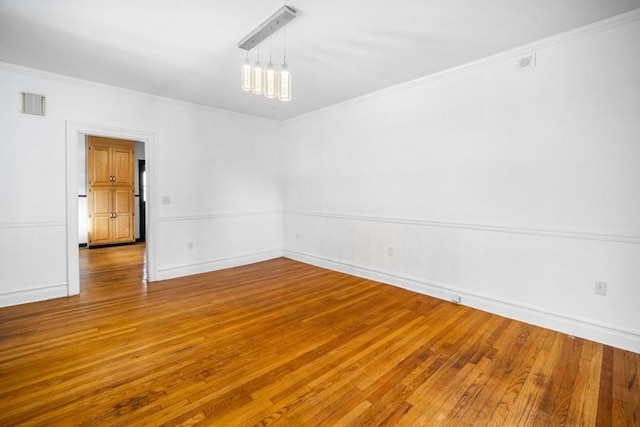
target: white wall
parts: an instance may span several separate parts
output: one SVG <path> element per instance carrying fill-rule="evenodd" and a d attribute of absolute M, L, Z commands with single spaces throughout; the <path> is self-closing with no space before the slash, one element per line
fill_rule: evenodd
<path fill-rule="evenodd" d="M 636 18 L 608 26 L 597 25 L 306 116 L 287 122 L 285 156 L 285 256 L 405 287 L 446 299 L 459 294 L 464 304 L 640 352 L 640 70 L 640 21 Z M 516 58 L 531 51 L 537 54 L 536 68 L 517 71 Z M 608 282 L 608 296 L 594 296 L 594 281 Z"/>
<path fill-rule="evenodd" d="M 67 168 L 65 147 L 67 122 L 88 123 L 99 127 L 139 131 L 157 135 L 157 145 L 153 150 L 152 180 L 156 200 L 151 201 L 149 209 L 154 209 L 154 243 L 155 269 L 149 276 L 162 279 L 282 256 L 282 212 L 281 144 L 277 136 L 280 126 L 272 122 L 76 80 L 2 63 L 0 69 L 0 304 L 7 305 L 67 295 L 67 226 L 77 228 L 68 223 L 66 186 L 67 172 L 78 168 Z M 20 114 L 21 92 L 30 92 L 46 95 L 48 114 L 44 117 Z M 171 205 L 160 204 L 161 196 L 170 196 Z M 70 197 L 78 198 L 74 188 Z M 193 242 L 193 250 L 188 249 L 188 242 Z"/>
<path fill-rule="evenodd" d="M 283 243 L 283 205 L 285 254 L 292 258 L 372 278 L 444 298 L 460 294 L 464 304 L 640 352 L 640 152 L 640 25 L 637 18 L 614 25 L 593 27 L 373 95 L 278 125 L 270 122 L 0 64 L 0 304 L 6 305 L 65 295 L 68 283 L 66 177 L 65 128 L 69 121 L 155 134 L 152 158 L 152 197 L 155 277 L 161 279 L 280 256 Z M 21 91 L 47 95 L 47 117 L 30 116 L 19 113 Z M 517 56 L 536 51 L 538 67 L 524 71 L 514 70 Z M 597 279 L 608 283 L 608 296 L 594 296 L 592 286 Z M 170 196 L 170 206 L 159 203 L 162 196 Z"/>

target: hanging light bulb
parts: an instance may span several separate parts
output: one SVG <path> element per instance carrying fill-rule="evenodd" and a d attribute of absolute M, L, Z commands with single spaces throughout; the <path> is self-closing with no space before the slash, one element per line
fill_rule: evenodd
<path fill-rule="evenodd" d="M 278 93 L 277 87 L 278 85 L 278 80 L 276 70 L 272 63 L 269 62 L 265 71 L 265 89 L 264 94 L 266 98 L 276 98 Z"/>
<path fill-rule="evenodd" d="M 278 99 L 281 101 L 291 101 L 291 76 L 286 62 L 281 65 L 278 75 L 279 79 L 278 88 Z"/>
<path fill-rule="evenodd" d="M 248 54 L 248 50 L 247 53 L 246 58 L 244 61 L 241 70 L 241 89 L 248 92 L 253 91 L 253 71 L 249 59 Z"/>
<path fill-rule="evenodd" d="M 276 98 L 277 94 L 277 84 L 278 80 L 276 71 L 271 61 L 271 36 L 269 39 L 269 62 L 265 70 L 264 94 L 266 98 Z"/>
<path fill-rule="evenodd" d="M 283 48 L 283 63 L 280 67 L 278 74 L 278 99 L 281 101 L 291 101 L 291 75 L 288 68 L 286 61 L 286 24 L 283 29 L 284 37 Z"/>
<path fill-rule="evenodd" d="M 263 94 L 264 88 L 264 70 L 260 61 L 259 54 L 259 48 L 258 53 L 257 60 L 254 65 L 253 70 L 253 93 L 259 95 Z"/>

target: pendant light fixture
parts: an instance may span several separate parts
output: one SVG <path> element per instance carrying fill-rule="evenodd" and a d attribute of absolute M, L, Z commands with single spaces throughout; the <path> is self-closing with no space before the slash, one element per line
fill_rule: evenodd
<path fill-rule="evenodd" d="M 296 17 L 296 10 L 288 6 L 284 6 L 260 26 L 238 43 L 238 47 L 247 51 L 247 55 L 242 65 L 241 74 L 241 90 L 259 95 L 263 95 L 267 98 L 276 98 L 282 101 L 291 101 L 291 75 L 286 60 L 286 33 L 283 39 L 284 45 L 283 63 L 276 69 L 272 62 L 271 35 L 279 29 L 285 27 L 287 23 Z M 269 49 L 269 61 L 265 69 L 260 61 L 259 44 L 268 37 L 270 38 Z M 249 58 L 249 50 L 258 47 L 257 59 L 252 67 Z"/>
<path fill-rule="evenodd" d="M 269 38 L 269 61 L 264 73 L 265 87 L 264 94 L 266 98 L 276 98 L 278 91 L 278 80 L 276 71 L 271 60 L 271 35 Z"/>
<path fill-rule="evenodd" d="M 278 99 L 281 101 L 291 101 L 291 76 L 286 62 L 280 66 L 280 69 L 278 75 L 279 85 L 278 94 Z"/>
<path fill-rule="evenodd" d="M 291 77 L 286 60 L 286 25 L 283 30 L 283 63 L 280 67 L 278 74 L 278 99 L 281 101 L 291 101 Z"/>
<path fill-rule="evenodd" d="M 241 90 L 249 92 L 253 91 L 253 72 L 252 67 L 249 60 L 248 51 L 247 52 L 246 58 L 243 63 L 241 71 Z"/>
<path fill-rule="evenodd" d="M 263 94 L 264 74 L 264 70 L 260 61 L 259 50 L 258 48 L 258 56 L 253 68 L 253 93 L 257 95 Z"/>

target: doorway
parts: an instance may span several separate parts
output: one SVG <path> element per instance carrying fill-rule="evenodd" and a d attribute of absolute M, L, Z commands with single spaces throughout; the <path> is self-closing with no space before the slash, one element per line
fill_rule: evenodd
<path fill-rule="evenodd" d="M 84 294 L 95 281 L 94 277 L 101 272 L 120 269 L 124 260 L 121 255 L 123 249 L 114 246 L 137 245 L 132 251 L 145 255 L 144 242 L 146 234 L 145 223 L 145 212 L 146 180 L 144 142 L 91 135 L 84 135 L 79 138 L 79 156 L 80 178 L 83 182 L 79 189 L 79 247 L 81 290 Z M 145 272 L 140 271 L 142 277 L 146 277 Z"/>
<path fill-rule="evenodd" d="M 145 274 L 149 281 L 156 281 L 155 260 L 155 241 L 153 232 L 155 212 L 153 198 L 155 176 L 152 167 L 154 163 L 153 156 L 157 142 L 157 135 L 149 132 L 116 128 L 105 126 L 67 121 L 66 126 L 66 145 L 67 173 L 66 177 L 67 191 L 67 281 L 68 295 L 77 295 L 80 291 L 79 239 L 79 198 L 78 185 L 84 175 L 79 159 L 80 149 L 79 141 L 84 139 L 84 135 L 93 135 L 110 138 L 140 141 L 143 147 L 145 166 L 144 176 L 145 184 L 145 203 L 144 222 L 146 255 Z"/>

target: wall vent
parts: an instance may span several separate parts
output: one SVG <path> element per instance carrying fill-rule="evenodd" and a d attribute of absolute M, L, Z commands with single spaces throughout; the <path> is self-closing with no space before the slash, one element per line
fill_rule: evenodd
<path fill-rule="evenodd" d="M 22 113 L 36 115 L 45 116 L 45 97 L 41 95 L 34 94 L 28 93 L 22 93 Z"/>

